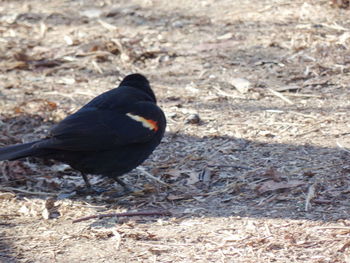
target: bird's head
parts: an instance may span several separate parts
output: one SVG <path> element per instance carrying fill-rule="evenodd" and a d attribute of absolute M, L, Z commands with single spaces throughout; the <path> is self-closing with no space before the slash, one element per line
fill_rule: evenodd
<path fill-rule="evenodd" d="M 151 96 L 152 100 L 156 103 L 156 100 L 155 95 L 153 91 L 150 86 L 149 82 L 146 77 L 140 74 L 136 73 L 128 75 L 121 81 L 120 86 L 128 86 L 139 89 L 145 92 L 150 96 Z"/>

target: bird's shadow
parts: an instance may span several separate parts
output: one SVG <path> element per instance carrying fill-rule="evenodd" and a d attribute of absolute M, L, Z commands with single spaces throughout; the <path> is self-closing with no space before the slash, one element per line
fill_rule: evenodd
<path fill-rule="evenodd" d="M 112 199 L 109 195 L 85 196 L 73 195 L 69 197 L 73 202 L 89 204 L 93 207 L 96 215 L 109 211 L 171 211 L 171 217 L 163 216 L 163 220 L 173 217 L 179 218 L 198 217 L 231 217 L 300 219 L 316 221 L 335 221 L 341 219 L 349 219 L 350 207 L 348 203 L 350 184 L 348 163 L 350 156 L 348 152 L 335 148 L 319 147 L 315 146 L 257 142 L 226 136 L 209 136 L 203 137 L 191 136 L 181 133 L 167 133 L 160 145 L 142 167 L 123 176 L 124 182 L 136 189 L 135 193 Z M 2 162 L 1 167 L 0 186 L 3 193 L 7 191 L 15 193 L 17 199 L 41 199 L 46 200 L 52 198 L 56 199 L 70 180 L 84 184 L 78 173 L 70 169 L 60 171 L 61 164 L 54 161 L 29 159 L 11 162 Z M 0 139 L 1 146 L 22 142 L 23 137 L 27 141 L 40 137 L 53 122 L 43 120 L 40 116 L 22 115 L 2 119 L 2 132 Z M 13 227 L 9 218 L 2 225 L 4 239 L 0 244 L 2 251 L 0 259 L 6 262 L 16 262 L 17 257 L 10 240 L 6 239 L 6 228 Z M 118 192 L 121 188 L 108 179 L 90 175 L 97 186 L 108 186 Z M 108 219 L 93 218 L 89 221 L 91 226 L 102 225 L 108 228 Z M 157 220 L 156 217 L 138 217 L 135 221 L 139 224 L 148 224 Z M 130 219 L 121 219 L 116 222 L 123 222 Z M 47 191 L 50 195 L 42 194 Z"/>
<path fill-rule="evenodd" d="M 347 165 L 350 154 L 337 148 L 319 147 L 315 146 L 257 142 L 226 136 L 209 136 L 203 137 L 191 136 L 180 133 L 167 133 L 161 144 L 143 165 L 122 177 L 124 181 L 135 189 L 135 193 L 116 198 L 112 196 L 122 189 L 110 179 L 97 176 L 89 176 L 97 186 L 108 187 L 111 191 L 102 195 L 90 196 L 69 195 L 69 199 L 103 205 L 108 209 L 116 207 L 134 210 L 168 209 L 175 217 L 192 216 L 224 217 L 235 215 L 246 217 L 255 217 L 303 219 L 331 221 L 349 217 L 350 208 L 348 204 L 350 181 L 348 177 L 349 170 Z M 1 180 L 2 188 L 10 187 L 19 197 L 34 198 L 49 198 L 44 195 L 27 194 L 26 192 L 47 192 L 58 196 L 71 181 L 83 185 L 83 181 L 77 172 L 70 169 L 59 171 L 60 163 L 52 161 L 32 159 L 3 163 Z M 53 123 L 44 121 L 37 116 L 21 115 L 16 117 L 3 119 L 3 126 L 9 126 L 1 136 L 1 145 L 20 142 L 20 138 L 28 136 L 36 137 L 32 133 L 40 133 Z M 311 186 L 315 193 L 308 197 Z"/>

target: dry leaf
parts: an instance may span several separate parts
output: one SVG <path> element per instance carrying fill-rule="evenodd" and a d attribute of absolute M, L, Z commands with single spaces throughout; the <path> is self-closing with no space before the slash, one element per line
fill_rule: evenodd
<path fill-rule="evenodd" d="M 39 60 L 35 60 L 28 62 L 32 65 L 37 68 L 40 67 L 47 67 L 49 68 L 58 66 L 62 64 L 62 61 L 61 61 L 57 59 L 41 59 Z"/>
<path fill-rule="evenodd" d="M 8 71 L 16 69 L 28 69 L 29 66 L 27 62 L 25 61 L 17 61 L 13 62 L 10 62 L 6 65 L 2 66 Z"/>
<path fill-rule="evenodd" d="M 201 172 L 199 176 L 199 180 L 207 184 L 209 184 L 211 180 L 211 170 L 209 168 L 205 167 L 202 172 Z"/>
<path fill-rule="evenodd" d="M 43 209 L 41 214 L 43 218 L 47 220 L 48 219 L 56 218 L 60 216 L 60 214 L 58 211 L 59 205 L 55 205 L 55 202 L 56 200 L 52 198 L 48 199 L 47 199 L 44 204 L 44 209 Z"/>
<path fill-rule="evenodd" d="M 264 182 L 259 186 L 256 189 L 259 194 L 262 194 L 270 191 L 274 191 L 282 189 L 287 189 L 299 186 L 305 184 L 305 182 L 297 180 L 292 180 L 288 182 L 276 182 L 272 180 L 269 180 Z"/>
<path fill-rule="evenodd" d="M 0 200 L 9 200 L 15 198 L 16 196 L 15 194 L 8 192 L 4 192 L 6 193 L 0 193 Z"/>
<path fill-rule="evenodd" d="M 175 179 L 180 177 L 182 172 L 182 171 L 175 169 L 172 169 L 168 170 L 166 173 L 165 172 L 163 176 L 166 178 L 171 179 Z"/>
<path fill-rule="evenodd" d="M 182 194 L 178 195 L 174 194 L 170 194 L 167 196 L 167 200 L 171 201 L 175 201 L 180 200 L 188 199 L 192 198 L 192 195 L 186 194 Z"/>
<path fill-rule="evenodd" d="M 198 172 L 190 171 L 189 170 L 186 174 L 190 177 L 187 179 L 187 183 L 188 185 L 192 185 L 200 181 L 199 175 Z"/>
<path fill-rule="evenodd" d="M 19 208 L 18 212 L 25 215 L 29 215 L 30 214 L 30 210 L 26 205 L 22 205 L 20 209 Z"/>
<path fill-rule="evenodd" d="M 260 176 L 271 178 L 273 181 L 278 182 L 282 181 L 283 175 L 282 173 L 277 170 L 277 169 L 273 167 L 270 167 L 268 168 L 261 173 Z"/>

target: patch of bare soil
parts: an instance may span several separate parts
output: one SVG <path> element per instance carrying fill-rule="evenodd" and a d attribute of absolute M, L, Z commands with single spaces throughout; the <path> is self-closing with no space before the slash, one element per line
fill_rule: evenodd
<path fill-rule="evenodd" d="M 149 0 L 115 1 L 111 0 L 79 1 L 2 1 L 0 5 L 0 146 L 41 138 L 52 125 L 77 109 L 93 97 L 115 86 L 124 75 L 138 71 L 149 78 L 168 120 L 167 134 L 155 153 L 142 166 L 125 176 L 124 180 L 136 189 L 134 194 L 110 200 L 108 193 L 97 196 L 67 196 L 66 189 L 84 184 L 78 173 L 59 163 L 32 159 L 1 163 L 0 191 L 0 262 L 302 262 L 350 262 L 350 151 L 349 85 L 350 81 L 350 10 L 331 6 L 329 1 L 244 0 L 166 1 Z M 104 217 L 72 224 L 74 219 L 92 215 L 130 211 L 165 211 L 171 211 L 171 216 Z M 91 175 L 94 185 L 121 189 L 106 178 Z"/>

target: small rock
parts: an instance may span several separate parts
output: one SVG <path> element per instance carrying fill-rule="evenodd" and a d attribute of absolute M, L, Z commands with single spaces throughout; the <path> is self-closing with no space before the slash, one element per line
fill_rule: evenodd
<path fill-rule="evenodd" d="M 184 27 L 185 23 L 183 21 L 177 20 L 178 21 L 174 21 L 172 24 L 172 26 L 176 28 L 180 28 Z"/>
<path fill-rule="evenodd" d="M 211 64 L 207 62 L 207 64 L 206 62 L 203 66 L 203 68 L 208 69 L 206 68 L 210 68 L 213 66 Z"/>
<path fill-rule="evenodd" d="M 177 117 L 177 113 L 175 112 L 171 112 L 167 114 L 168 119 L 169 118 L 173 118 Z"/>
<path fill-rule="evenodd" d="M 80 15 L 85 16 L 89 18 L 96 18 L 101 16 L 102 12 L 102 10 L 98 9 L 89 9 L 87 10 L 82 11 L 81 10 Z"/>
<path fill-rule="evenodd" d="M 233 36 L 233 34 L 231 33 L 227 33 L 223 35 L 217 37 L 218 40 L 227 40 L 232 38 Z"/>
<path fill-rule="evenodd" d="M 190 114 L 186 120 L 186 123 L 191 124 L 198 124 L 202 121 L 201 120 L 198 114 L 191 114 L 191 116 Z"/>
<path fill-rule="evenodd" d="M 251 82 L 245 79 L 241 78 L 233 78 L 229 80 L 229 83 L 236 88 L 239 92 L 243 94 L 248 92 L 252 87 L 252 86 Z"/>

